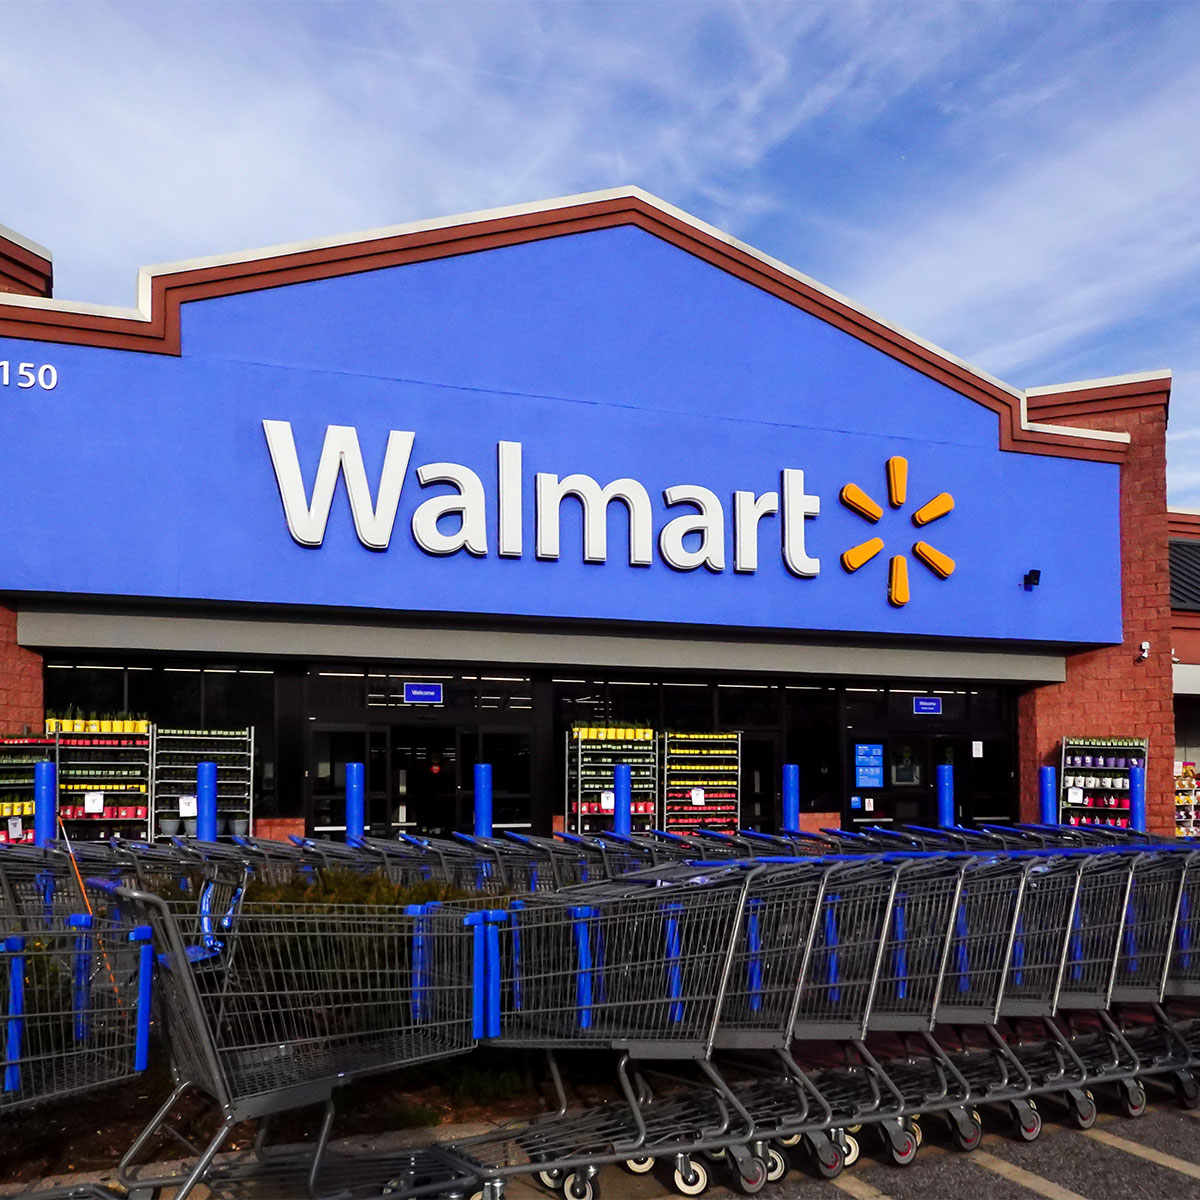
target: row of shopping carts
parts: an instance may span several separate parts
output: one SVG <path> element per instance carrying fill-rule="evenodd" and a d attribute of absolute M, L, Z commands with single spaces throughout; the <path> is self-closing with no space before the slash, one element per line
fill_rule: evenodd
<path fill-rule="evenodd" d="M 123 1159 L 119 1177 L 129 1187 L 171 1186 L 180 1200 L 201 1182 L 219 1195 L 269 1187 L 286 1194 L 500 1198 L 510 1178 L 529 1174 L 573 1200 L 595 1200 L 604 1164 L 664 1172 L 680 1194 L 699 1195 L 719 1173 L 752 1195 L 798 1161 L 831 1178 L 856 1159 L 868 1134 L 897 1165 L 911 1162 L 932 1119 L 965 1151 L 980 1144 L 984 1113 L 1006 1113 L 1019 1137 L 1036 1138 L 1046 1103 L 1086 1128 L 1106 1095 L 1131 1117 L 1145 1108 L 1147 1080 L 1171 1084 L 1184 1105 L 1199 1103 L 1200 851 L 1112 831 L 1023 827 L 973 830 L 881 829 L 772 838 L 759 835 L 574 839 L 531 838 L 267 843 L 8 849 L 0 858 L 9 1011 L 5 1095 L 15 1104 L 119 1078 L 146 1065 L 152 1012 L 169 1045 L 176 1087 Z M 336 1090 L 354 1079 L 466 1053 L 483 1043 L 543 1051 L 556 1109 L 483 1136 L 406 1154 L 339 1156 L 328 1147 Z M 346 870 L 377 872 L 396 883 L 446 882 L 463 898 L 417 905 L 255 901 L 251 881 L 303 880 Z M 207 1145 L 184 1144 L 191 1163 L 183 1177 L 158 1178 L 144 1161 L 191 1093 L 208 1098 L 219 1126 Z M 570 1108 L 554 1052 L 567 1049 L 613 1058 L 614 1101 L 580 1111 Z M 270 1147 L 271 1117 L 315 1104 L 322 1114 L 315 1142 L 302 1152 Z M 29 1041 L 40 975 L 33 954 L 44 954 L 58 1023 L 35 1067 Z M 216 1163 L 236 1123 L 258 1118 L 261 1134 L 242 1161 Z"/>

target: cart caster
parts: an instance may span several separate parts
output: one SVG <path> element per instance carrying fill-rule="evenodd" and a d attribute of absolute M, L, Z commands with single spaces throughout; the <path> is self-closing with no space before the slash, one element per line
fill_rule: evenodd
<path fill-rule="evenodd" d="M 1144 1087 L 1137 1081 L 1131 1080 L 1123 1083 L 1118 1093 L 1118 1105 L 1122 1115 L 1130 1119 L 1139 1117 L 1145 1112 L 1147 1105 L 1147 1097 Z"/>
<path fill-rule="evenodd" d="M 647 1174 L 652 1170 L 655 1164 L 655 1158 L 648 1156 L 644 1157 L 627 1159 L 624 1163 L 625 1168 L 631 1173 L 636 1175 Z"/>
<path fill-rule="evenodd" d="M 734 1183 L 741 1192 L 746 1195 L 756 1195 L 762 1190 L 768 1181 L 768 1168 L 761 1158 L 751 1157 L 745 1174 L 740 1168 L 734 1172 Z M 786 1165 L 784 1171 L 786 1174 Z"/>
<path fill-rule="evenodd" d="M 829 1180 L 836 1179 L 842 1172 L 846 1164 L 846 1160 L 841 1147 L 827 1138 L 823 1138 L 820 1144 L 814 1145 L 813 1161 L 820 1177 Z"/>
<path fill-rule="evenodd" d="M 1092 1128 L 1097 1120 L 1097 1108 L 1092 1091 L 1084 1089 L 1071 1091 L 1068 1095 L 1068 1113 L 1073 1125 L 1078 1129 L 1085 1130 Z"/>
<path fill-rule="evenodd" d="M 903 1122 L 904 1127 L 914 1136 L 918 1150 L 923 1143 L 923 1132 L 919 1121 L 914 1117 L 912 1118 L 905 1118 Z"/>
<path fill-rule="evenodd" d="M 970 1152 L 978 1148 L 982 1141 L 983 1133 L 981 1117 L 977 1110 L 972 1110 L 968 1113 L 964 1111 L 949 1117 L 949 1123 L 951 1138 L 954 1144 L 960 1151 Z"/>
<path fill-rule="evenodd" d="M 1200 1106 L 1200 1086 L 1193 1075 L 1187 1071 L 1177 1071 L 1174 1077 L 1174 1084 L 1177 1101 L 1180 1107 L 1186 1110 L 1193 1110 Z"/>
<path fill-rule="evenodd" d="M 1043 1119 L 1032 1101 L 1014 1102 L 1014 1127 L 1016 1135 L 1025 1142 L 1033 1142 L 1040 1136 L 1043 1128 Z"/>
<path fill-rule="evenodd" d="M 842 1153 L 844 1166 L 849 1167 L 854 1165 L 859 1159 L 861 1152 L 861 1147 L 856 1137 L 849 1133 L 843 1133 L 837 1139 L 837 1143 Z"/>
<path fill-rule="evenodd" d="M 562 1189 L 564 1182 L 564 1172 L 560 1169 L 553 1169 L 551 1170 L 541 1170 L 536 1173 L 536 1179 L 546 1188 L 551 1191 L 558 1191 Z"/>
<path fill-rule="evenodd" d="M 907 1130 L 902 1130 L 894 1134 L 889 1134 L 887 1145 L 888 1154 L 893 1164 L 897 1166 L 907 1166 L 915 1159 L 919 1146 L 917 1137 Z"/>
<path fill-rule="evenodd" d="M 566 1176 L 563 1186 L 563 1193 L 566 1200 L 599 1200 L 598 1178 L 581 1173 L 571 1173 Z"/>
<path fill-rule="evenodd" d="M 777 1138 L 777 1144 L 786 1148 L 791 1148 L 800 1144 L 802 1140 L 802 1135 L 798 1134 L 795 1134 Z"/>
<path fill-rule="evenodd" d="M 767 1147 L 766 1154 L 766 1181 L 773 1183 L 785 1177 L 790 1167 L 790 1162 L 786 1153 L 772 1145 Z"/>
<path fill-rule="evenodd" d="M 678 1193 L 685 1196 L 699 1196 L 707 1190 L 710 1181 L 708 1172 L 703 1163 L 697 1160 L 692 1160 L 681 1167 L 677 1165 L 673 1174 L 673 1185 Z"/>

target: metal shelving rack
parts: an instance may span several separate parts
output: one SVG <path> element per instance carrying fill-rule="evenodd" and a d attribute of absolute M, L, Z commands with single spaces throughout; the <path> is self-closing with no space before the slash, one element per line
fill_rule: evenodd
<path fill-rule="evenodd" d="M 153 828 L 156 837 L 188 833 L 188 818 L 180 817 L 180 795 L 194 796 L 196 791 L 196 767 L 201 760 L 217 763 L 217 811 L 218 834 L 246 834 L 252 830 L 253 804 L 254 728 L 241 730 L 213 730 L 158 728 L 155 735 L 153 768 L 155 820 Z M 164 830 L 163 821 L 180 823 Z"/>
<path fill-rule="evenodd" d="M 566 799 L 565 822 L 567 831 L 584 835 L 611 830 L 613 826 L 614 767 L 620 763 L 631 766 L 631 826 L 634 831 L 653 828 L 657 821 L 659 788 L 658 765 L 658 741 L 653 730 L 628 727 L 577 726 L 566 733 Z"/>
<path fill-rule="evenodd" d="M 0 737 L 0 833 L 2 841 L 32 841 L 34 825 L 34 765 L 37 761 L 54 760 L 56 756 L 56 739 L 52 737 Z M 19 825 L 19 836 L 13 836 Z"/>
<path fill-rule="evenodd" d="M 146 733 L 85 732 L 59 733 L 55 735 L 58 799 L 58 815 L 70 837 L 104 841 L 110 837 L 145 838 L 151 826 L 153 807 L 151 764 L 154 750 L 153 727 Z"/>
<path fill-rule="evenodd" d="M 735 832 L 740 828 L 741 814 L 740 768 L 741 764 L 741 733 L 669 733 L 663 733 L 663 828 L 669 832 L 687 833 L 700 827 L 720 832 Z"/>
<path fill-rule="evenodd" d="M 1146 739 L 1132 738 L 1063 737 L 1062 750 L 1059 820 L 1060 824 L 1128 826 L 1130 817 L 1129 769 L 1134 765 L 1147 766 L 1147 744 Z"/>

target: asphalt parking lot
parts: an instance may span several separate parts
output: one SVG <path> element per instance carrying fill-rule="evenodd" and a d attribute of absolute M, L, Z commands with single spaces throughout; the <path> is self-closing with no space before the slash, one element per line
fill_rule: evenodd
<path fill-rule="evenodd" d="M 1190 1113 L 1180 1110 L 1169 1091 L 1153 1092 L 1150 1106 L 1142 1117 L 1131 1120 L 1117 1115 L 1115 1104 L 1104 1105 L 1094 1129 L 1082 1132 L 1060 1121 L 1048 1102 L 1042 1106 L 1046 1121 L 1042 1135 L 1035 1143 L 1021 1143 L 1008 1134 L 1003 1112 L 984 1110 L 986 1134 L 981 1149 L 967 1154 L 954 1149 L 937 1121 L 927 1119 L 925 1143 L 913 1164 L 901 1169 L 886 1162 L 867 1132 L 862 1135 L 863 1152 L 859 1162 L 831 1183 L 793 1169 L 784 1180 L 766 1186 L 761 1195 L 779 1200 L 895 1200 L 1030 1200 L 1171 1200 L 1200 1197 L 1200 1109 Z M 661 1176 L 634 1176 L 611 1166 L 600 1174 L 600 1200 L 664 1200 L 678 1195 Z M 705 1195 L 722 1198 L 741 1194 L 736 1190 L 717 1181 Z M 536 1186 L 523 1184 L 509 1189 L 509 1196 L 547 1195 Z"/>

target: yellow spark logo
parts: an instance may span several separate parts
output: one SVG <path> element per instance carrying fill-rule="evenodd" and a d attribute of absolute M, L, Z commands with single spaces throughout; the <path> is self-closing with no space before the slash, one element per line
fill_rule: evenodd
<path fill-rule="evenodd" d="M 855 483 L 847 483 L 838 496 L 843 505 L 871 524 L 878 522 L 884 513 L 884 508 Z M 887 596 L 889 603 L 896 607 L 903 607 L 910 599 L 907 556 L 898 553 L 890 558 Z M 886 468 L 888 498 L 891 509 L 903 508 L 907 498 L 908 466 L 906 458 L 895 456 L 887 459 Z M 923 540 L 919 540 L 912 545 L 912 553 L 939 579 L 947 579 L 955 569 L 955 561 Z M 841 556 L 841 564 L 847 573 L 854 573 L 878 555 L 884 548 L 883 538 L 874 537 L 847 550 Z M 943 492 L 929 500 L 911 515 L 912 524 L 919 529 L 947 515 L 954 509 L 954 498 L 948 493 Z"/>

